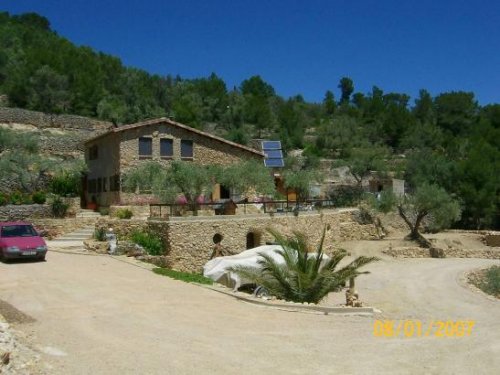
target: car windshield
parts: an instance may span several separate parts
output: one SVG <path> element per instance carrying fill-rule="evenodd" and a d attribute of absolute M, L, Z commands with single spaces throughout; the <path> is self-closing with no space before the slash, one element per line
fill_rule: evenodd
<path fill-rule="evenodd" d="M 30 237 L 39 235 L 37 233 L 31 225 L 8 225 L 10 226 L 5 226 L 1 227 L 1 237 Z"/>

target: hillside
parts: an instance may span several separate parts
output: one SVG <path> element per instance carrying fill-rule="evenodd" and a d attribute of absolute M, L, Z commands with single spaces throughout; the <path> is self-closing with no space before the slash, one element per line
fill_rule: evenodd
<path fill-rule="evenodd" d="M 322 103 L 308 103 L 299 95 L 286 99 L 277 94 L 271 85 L 258 76 L 250 77 L 233 89 L 228 89 L 224 81 L 214 73 L 205 78 L 187 79 L 180 77 L 153 75 L 139 69 L 124 66 L 119 58 L 85 47 L 75 45 L 51 29 L 49 20 L 37 14 L 10 15 L 0 12 L 0 106 L 23 108 L 47 113 L 79 115 L 111 122 L 118 125 L 161 116 L 169 116 L 182 123 L 209 131 L 245 145 L 253 138 L 266 137 L 280 139 L 286 151 L 301 148 L 306 159 L 301 168 L 309 169 L 318 167 L 321 158 L 334 159 L 361 177 L 371 171 L 392 171 L 405 179 L 410 189 L 425 183 L 440 185 L 460 201 L 464 210 L 459 226 L 470 228 L 499 226 L 500 146 L 500 104 L 479 106 L 473 92 L 446 92 L 433 97 L 423 88 L 414 102 L 404 93 L 385 92 L 376 86 L 368 93 L 355 92 L 355 82 L 344 76 L 336 84 L 332 79 L 332 86 L 338 87 L 338 94 L 328 90 Z"/>

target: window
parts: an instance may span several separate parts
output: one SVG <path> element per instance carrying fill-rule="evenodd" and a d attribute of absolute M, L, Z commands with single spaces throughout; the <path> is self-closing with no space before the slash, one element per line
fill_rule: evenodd
<path fill-rule="evenodd" d="M 152 138 L 146 138 L 143 137 L 139 138 L 139 157 L 142 158 L 151 158 L 152 156 Z"/>
<path fill-rule="evenodd" d="M 162 159 L 171 159 L 173 156 L 173 140 L 164 138 L 160 140 L 160 155 Z"/>
<path fill-rule="evenodd" d="M 97 181 L 97 193 L 101 193 L 102 191 L 102 178 L 98 178 Z"/>
<path fill-rule="evenodd" d="M 193 157 L 193 141 L 191 140 L 181 140 L 181 159 L 192 159 Z"/>
<path fill-rule="evenodd" d="M 98 147 L 99 146 L 95 145 L 89 148 L 89 160 L 94 160 L 98 159 Z"/>

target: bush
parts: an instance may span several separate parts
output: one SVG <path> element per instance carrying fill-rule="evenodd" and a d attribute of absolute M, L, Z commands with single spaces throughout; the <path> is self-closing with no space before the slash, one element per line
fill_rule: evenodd
<path fill-rule="evenodd" d="M 32 202 L 31 197 L 18 191 L 16 191 L 11 194 L 9 199 L 11 204 L 17 205 L 26 204 L 31 204 Z"/>
<path fill-rule="evenodd" d="M 99 228 L 95 229 L 93 236 L 95 240 L 103 242 L 106 241 L 106 229 L 104 228 Z"/>
<path fill-rule="evenodd" d="M 32 194 L 31 198 L 33 202 L 33 203 L 40 204 L 44 204 L 46 201 L 46 196 L 45 192 L 39 191 Z"/>
<path fill-rule="evenodd" d="M 72 197 L 80 195 L 81 185 L 81 176 L 75 173 L 63 172 L 55 176 L 54 176 L 50 183 L 50 188 L 52 193 L 63 196 L 70 196 Z"/>
<path fill-rule="evenodd" d="M 56 196 L 53 201 L 51 205 L 52 211 L 54 216 L 60 218 L 64 217 L 69 207 L 69 205 L 63 202 L 63 200 L 58 196 Z"/>
<path fill-rule="evenodd" d="M 484 280 L 480 283 L 479 287 L 484 291 L 489 294 L 496 296 L 500 298 L 500 266 L 493 266 L 486 270 Z"/>
<path fill-rule="evenodd" d="M 9 200 L 8 201 L 8 196 L 7 196 L 4 194 L 0 192 L 0 206 L 3 206 L 7 204 Z"/>
<path fill-rule="evenodd" d="M 334 202 L 335 206 L 340 207 L 356 207 L 363 197 L 363 193 L 362 189 L 354 186 L 341 186 L 334 189 L 329 193 L 330 200 L 331 198 Z"/>
<path fill-rule="evenodd" d="M 100 207 L 99 210 L 100 215 L 104 216 L 109 215 L 109 213 L 110 211 L 108 207 Z"/>
<path fill-rule="evenodd" d="M 192 282 L 202 284 L 212 285 L 214 280 L 207 278 L 200 274 L 196 274 L 185 272 L 176 271 L 171 269 L 161 268 L 153 268 L 153 272 L 157 274 L 166 276 L 174 279 L 179 280 L 186 282 Z"/>
<path fill-rule="evenodd" d="M 143 247 L 149 255 L 163 255 L 164 251 L 164 246 L 162 238 L 159 235 L 152 233 L 137 231 L 132 233 L 131 237 L 131 241 Z"/>
<path fill-rule="evenodd" d="M 119 209 L 115 212 L 115 216 L 120 219 L 129 219 L 133 216 L 133 212 L 130 209 L 122 208 L 120 209 Z"/>

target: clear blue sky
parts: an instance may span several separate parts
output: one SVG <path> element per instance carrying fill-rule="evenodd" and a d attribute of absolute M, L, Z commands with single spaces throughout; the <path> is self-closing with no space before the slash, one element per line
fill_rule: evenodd
<path fill-rule="evenodd" d="M 302 0 L 211 0 L 140 0 L 5 0 L 0 3 L 0 9 L 15 14 L 34 11 L 48 18 L 53 28 L 61 35 L 80 45 L 86 45 L 121 58 L 126 65 L 142 68 L 152 73 L 180 75 L 186 78 L 202 77 L 214 72 L 226 81 L 229 88 L 258 73 L 284 97 L 301 93 L 307 101 L 321 101 L 329 88 L 339 98 L 338 81 L 343 75 L 353 78 L 356 91 L 367 93 L 375 84 L 387 92 L 404 92 L 415 98 L 420 88 L 427 88 L 433 95 L 452 90 L 473 91 L 481 104 L 500 103 L 500 0 L 422 0 L 416 1 L 394 0 Z"/>

